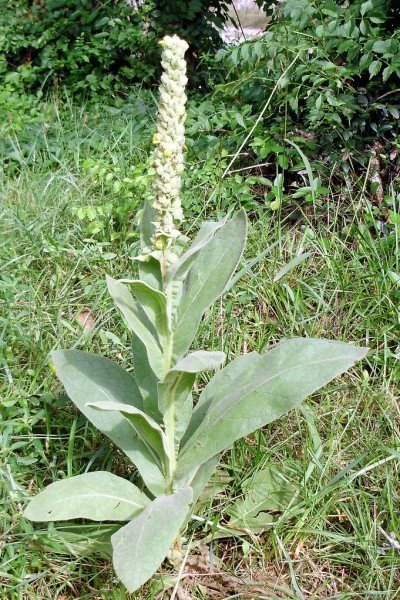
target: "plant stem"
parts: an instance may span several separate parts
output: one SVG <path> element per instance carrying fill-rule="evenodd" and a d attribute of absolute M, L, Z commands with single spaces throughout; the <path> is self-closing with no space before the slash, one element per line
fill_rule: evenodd
<path fill-rule="evenodd" d="M 165 432 L 168 442 L 168 464 L 167 483 L 167 493 L 173 493 L 173 482 L 176 466 L 175 441 L 175 416 L 174 393 L 168 393 L 166 400 L 166 407 L 163 420 L 164 422 Z M 167 303 L 166 307 L 169 323 L 171 323 L 172 313 L 172 303 L 170 286 L 166 285 L 167 251 L 165 248 L 162 254 L 161 265 L 163 284 L 163 291 L 166 295 Z M 172 361 L 173 339 L 171 330 L 166 345 L 163 349 L 164 375 L 166 375 L 172 366 Z"/>

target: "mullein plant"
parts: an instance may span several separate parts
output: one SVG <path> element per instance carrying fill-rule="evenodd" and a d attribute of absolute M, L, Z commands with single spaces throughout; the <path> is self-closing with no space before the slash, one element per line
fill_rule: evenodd
<path fill-rule="evenodd" d="M 297 338 L 283 341 L 261 353 L 253 352 L 237 357 L 224 367 L 226 355 L 220 351 L 190 350 L 204 311 L 228 288 L 242 255 L 246 239 L 246 213 L 242 210 L 217 222 L 203 222 L 191 243 L 178 230 L 183 217 L 180 199 L 180 186 L 183 169 L 186 69 L 184 55 L 188 44 L 176 36 L 167 36 L 162 41 L 162 72 L 154 156 L 154 200 L 144 207 L 141 222 L 141 251 L 138 257 L 139 278 L 118 280 L 107 277 L 107 286 L 132 335 L 133 374 L 107 358 L 76 350 L 56 350 L 51 355 L 56 371 L 70 398 L 94 426 L 111 439 L 135 466 L 142 481 L 140 487 L 108 471 L 89 472 L 52 483 L 31 500 L 23 514 L 32 521 L 61 521 L 76 519 L 122 523 L 111 537 L 114 569 L 130 593 L 139 588 L 155 573 L 190 520 L 194 505 L 224 452 L 240 438 L 273 421 L 299 405 L 308 396 L 348 369 L 366 354 L 366 349 L 336 341 Z M 217 371 L 194 402 L 193 390 L 197 375 L 209 371 Z"/>

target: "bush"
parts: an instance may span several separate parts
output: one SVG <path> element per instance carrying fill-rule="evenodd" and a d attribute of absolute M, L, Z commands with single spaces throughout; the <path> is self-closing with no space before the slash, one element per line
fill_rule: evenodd
<path fill-rule="evenodd" d="M 286 0 L 275 11 L 272 21 L 263 37 L 219 54 L 231 69 L 231 82 L 218 88 L 224 98 L 229 94 L 244 105 L 252 104 L 253 110 L 260 111 L 278 81 L 271 105 L 273 120 L 268 119 L 268 127 L 272 133 L 272 140 L 263 134 L 259 149 L 259 157 L 263 159 L 275 150 L 283 131 L 300 136 L 304 142 L 313 139 L 326 150 L 336 155 L 344 150 L 360 150 L 378 138 L 389 141 L 397 138 L 400 103 L 398 80 L 400 73 L 400 30 L 393 27 L 393 22 L 399 15 L 390 3 L 380 0 L 354 1 L 345 6 L 332 0 Z M 274 128 L 278 134 L 274 140 Z M 259 130 L 266 127 L 262 122 Z"/>
<path fill-rule="evenodd" d="M 189 61 L 193 68 L 198 67 L 198 60 L 201 55 L 216 49 L 222 44 L 218 29 L 228 17 L 227 4 L 222 0 L 193 0 L 189 2 L 166 0 L 146 0 L 130 4 L 123 0 L 50 0 L 44 1 L 16 0 L 11 3 L 2 3 L 0 19 L 0 76 L 5 84 L 21 91 L 67 88 L 70 94 L 88 93 L 97 95 L 124 90 L 133 83 L 149 84 L 153 82 L 159 70 L 159 49 L 156 41 L 166 33 L 177 33 L 190 43 Z"/>
<path fill-rule="evenodd" d="M 45 3 L 32 3 L 27 0 L 18 0 L 3 8 L 0 30 L 0 72 L 6 83 L 22 84 L 27 89 L 57 87 L 64 84 L 71 93 L 90 91 L 100 93 L 110 89 L 119 89 L 128 81 L 139 80 L 147 83 L 153 77 L 158 51 L 152 35 L 145 30 L 149 8 L 143 5 L 140 10 L 134 10 L 126 4 L 125 0 L 115 0 L 102 3 L 92 0 L 50 0 Z"/>

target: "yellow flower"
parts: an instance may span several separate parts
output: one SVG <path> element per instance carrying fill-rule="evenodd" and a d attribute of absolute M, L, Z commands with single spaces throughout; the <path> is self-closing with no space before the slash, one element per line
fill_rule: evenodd
<path fill-rule="evenodd" d="M 155 133 L 152 140 L 153 144 L 159 144 L 161 140 L 159 133 Z"/>

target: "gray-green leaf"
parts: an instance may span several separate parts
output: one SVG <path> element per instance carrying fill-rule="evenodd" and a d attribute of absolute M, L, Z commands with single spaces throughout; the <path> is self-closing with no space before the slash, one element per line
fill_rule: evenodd
<path fill-rule="evenodd" d="M 31 521 L 53 521 L 85 518 L 96 521 L 128 521 L 141 512 L 150 501 L 136 486 L 126 480 L 108 472 L 91 472 L 54 482 L 32 499 L 24 512 L 24 516 Z"/>
<path fill-rule="evenodd" d="M 246 213 L 242 209 L 220 228 L 211 239 L 197 254 L 191 265 L 183 284 L 182 295 L 177 310 L 176 324 L 173 325 L 174 333 L 173 355 L 176 360 L 185 354 L 193 340 L 204 312 L 223 292 L 228 282 L 236 268 L 242 255 L 246 238 Z"/>
<path fill-rule="evenodd" d="M 367 349 L 357 347 L 341 342 L 313 339 L 297 338 L 280 343 L 261 357 L 255 356 L 253 366 L 249 365 L 247 372 L 223 386 L 223 392 L 215 388 L 207 411 L 202 422 L 183 447 L 178 460 L 177 478 L 182 478 L 197 466 L 233 444 L 236 440 L 273 421 L 293 408 L 309 395 L 348 369 L 367 354 Z M 216 375 L 221 376 L 222 371 Z"/>
<path fill-rule="evenodd" d="M 157 388 L 159 380 L 151 368 L 149 362 L 145 345 L 143 343 L 138 337 L 133 334 L 132 337 L 132 347 L 135 379 L 143 399 L 143 403 L 144 411 L 152 417 L 158 422 L 160 422 L 162 418 L 158 408 L 158 395 Z"/>
<path fill-rule="evenodd" d="M 238 500 L 228 508 L 227 513 L 231 518 L 227 527 L 242 527 L 257 533 L 261 531 L 273 523 L 273 517 L 269 514 L 265 514 L 269 511 L 283 511 L 292 500 L 297 490 L 296 487 L 281 476 L 278 469 L 272 466 L 268 466 L 244 482 L 242 486 L 244 497 Z"/>
<path fill-rule="evenodd" d="M 107 284 L 110 294 L 125 318 L 129 327 L 132 331 L 145 345 L 150 366 L 156 375 L 162 380 L 164 372 L 162 353 L 161 347 L 157 332 L 145 313 L 139 309 L 127 286 L 111 277 L 107 276 Z"/>
<path fill-rule="evenodd" d="M 157 332 L 160 341 L 162 346 L 165 347 L 167 343 L 170 333 L 170 326 L 168 318 L 166 305 L 167 303 L 165 294 L 151 287 L 142 281 L 134 280 L 128 281 L 124 280 L 124 282 L 129 283 L 129 287 L 132 293 L 137 299 L 139 303 Z"/>
<path fill-rule="evenodd" d="M 196 258 L 196 256 L 209 242 L 215 234 L 227 221 L 227 217 L 218 222 L 203 222 L 198 233 L 187 251 L 167 269 L 167 281 L 173 279 L 180 280 L 184 278 Z"/>
<path fill-rule="evenodd" d="M 120 412 L 128 421 L 136 434 L 141 438 L 151 453 L 154 459 L 165 472 L 167 464 L 168 441 L 163 431 L 155 421 L 145 413 L 135 407 L 122 404 L 118 402 L 108 401 L 96 402 L 89 403 L 90 407 L 104 411 Z"/>
<path fill-rule="evenodd" d="M 220 351 L 200 351 L 202 350 L 193 352 L 182 358 L 175 364 L 171 372 L 177 372 L 182 371 L 190 373 L 200 373 L 198 372 L 213 370 L 222 365 L 226 357 L 225 353 Z"/>
<path fill-rule="evenodd" d="M 192 488 L 185 488 L 174 494 L 161 496 L 152 502 L 135 518 L 112 536 L 113 554 L 113 562 L 116 573 L 129 592 L 133 592 L 144 584 L 157 570 L 164 560 L 180 529 L 186 518 L 192 498 Z"/>
<path fill-rule="evenodd" d="M 159 411 L 165 413 L 166 408 L 171 402 L 174 406 L 175 428 L 175 444 L 177 448 L 191 418 L 193 404 L 191 392 L 195 379 L 196 374 L 200 372 L 215 369 L 223 363 L 225 359 L 225 354 L 221 352 L 196 351 L 179 360 L 173 368 L 167 374 L 163 382 L 158 385 Z"/>
<path fill-rule="evenodd" d="M 60 350 L 52 352 L 52 358 L 58 375 L 69 397 L 86 417 L 102 432 L 118 445 L 129 458 L 137 467 L 144 481 L 152 493 L 157 494 L 164 492 L 164 477 L 154 458 L 142 440 L 133 435 L 132 427 L 120 413 L 99 411 L 86 405 L 91 402 L 104 401 L 112 401 L 134 406 L 140 410 L 144 409 L 140 393 L 133 377 L 121 367 L 109 359 L 77 350 Z"/>

